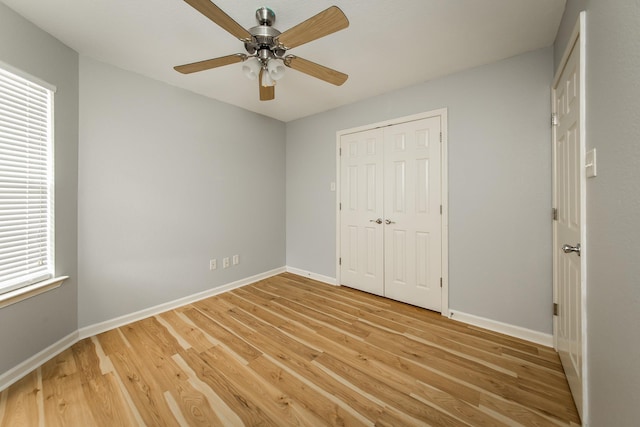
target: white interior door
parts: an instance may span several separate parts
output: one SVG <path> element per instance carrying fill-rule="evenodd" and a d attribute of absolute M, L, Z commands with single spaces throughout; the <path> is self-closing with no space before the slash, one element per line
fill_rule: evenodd
<path fill-rule="evenodd" d="M 409 122 L 385 128 L 384 136 L 385 142 L 385 189 L 384 193 L 385 247 L 385 290 L 384 295 L 390 298 L 436 311 L 441 311 L 442 291 L 441 285 L 442 269 L 441 163 L 440 116 Z"/>
<path fill-rule="evenodd" d="M 553 88 L 553 98 L 556 123 L 554 135 L 554 205 L 557 210 L 554 223 L 554 296 L 557 307 L 554 332 L 556 345 L 578 410 L 582 417 L 583 395 L 583 299 L 582 288 L 584 260 L 580 245 L 585 228 L 583 206 L 583 192 L 585 176 L 582 167 L 584 155 L 584 148 L 581 136 L 582 106 L 580 44 L 576 42 L 567 58 L 565 65 Z"/>
<path fill-rule="evenodd" d="M 340 192 L 341 196 L 340 225 L 340 272 L 341 284 L 378 295 L 384 295 L 383 236 L 384 229 L 382 224 L 383 214 L 383 132 L 380 128 L 342 136 L 340 141 L 341 155 L 341 169 Z"/>

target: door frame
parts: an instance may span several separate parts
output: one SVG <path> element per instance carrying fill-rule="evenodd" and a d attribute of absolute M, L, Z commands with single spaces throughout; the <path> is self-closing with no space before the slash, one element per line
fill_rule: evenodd
<path fill-rule="evenodd" d="M 579 49 L 580 57 L 579 68 L 580 72 L 579 139 L 579 171 L 581 204 L 580 209 L 581 228 L 580 232 L 581 254 L 581 314 L 581 356 L 582 360 L 581 373 L 581 403 L 578 407 L 583 425 L 588 425 L 588 382 L 587 331 L 587 268 L 586 268 L 588 257 L 586 205 L 586 169 L 585 165 L 586 141 L 586 82 L 585 78 L 586 60 L 586 42 L 585 38 L 586 20 L 586 12 L 582 11 L 575 25 L 555 74 L 551 87 L 551 102 L 552 114 L 557 114 L 555 89 L 567 63 L 573 49 Z M 552 238 L 553 254 L 553 300 L 554 304 L 558 302 L 557 259 L 559 248 L 557 242 L 557 223 L 553 220 L 553 233 Z M 552 126 L 552 200 L 555 208 L 557 198 L 556 185 L 557 180 L 556 171 L 556 127 Z M 558 321 L 557 316 L 553 315 L 553 341 L 554 349 L 558 351 Z"/>
<path fill-rule="evenodd" d="M 442 216 L 441 229 L 442 235 L 441 250 L 442 258 L 441 265 L 442 279 L 441 316 L 449 317 L 449 296 L 448 287 L 449 283 L 448 236 L 448 155 L 447 145 L 448 139 L 447 108 L 442 108 L 425 112 L 347 129 L 336 132 L 336 249 L 336 284 L 341 286 L 340 267 L 339 261 L 341 257 L 341 237 L 340 233 L 341 227 L 340 209 L 339 205 L 341 196 L 340 192 L 341 168 L 340 143 L 342 136 L 354 133 L 435 117 L 440 117 L 442 135 L 440 164 L 441 168 L 441 190 Z"/>

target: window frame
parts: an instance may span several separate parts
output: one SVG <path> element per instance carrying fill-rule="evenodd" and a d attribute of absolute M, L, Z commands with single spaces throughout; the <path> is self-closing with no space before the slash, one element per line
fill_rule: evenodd
<path fill-rule="evenodd" d="M 0 285 L 0 308 L 17 301 L 37 294 L 40 288 L 42 292 L 59 286 L 65 278 L 55 278 L 55 175 L 54 171 L 55 161 L 55 152 L 54 119 L 56 87 L 10 65 L 0 61 L 0 72 L 5 78 L 16 82 L 16 88 L 20 83 L 30 88 L 35 86 L 37 92 L 45 92 L 46 106 L 43 123 L 46 129 L 46 137 L 44 142 L 45 164 L 44 172 L 38 176 L 46 176 L 46 218 L 42 223 L 46 224 L 46 242 L 42 246 L 46 251 L 45 269 L 37 273 L 29 273 L 26 268 L 23 275 L 7 280 L 4 285 Z M 24 144 L 27 149 L 32 142 L 27 140 Z M 26 159 L 24 165 L 29 164 Z"/>

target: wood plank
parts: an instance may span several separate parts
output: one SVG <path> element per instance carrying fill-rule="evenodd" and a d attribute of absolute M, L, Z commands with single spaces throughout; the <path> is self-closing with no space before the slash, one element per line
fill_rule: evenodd
<path fill-rule="evenodd" d="M 306 383 L 296 376 L 274 364 L 264 357 L 259 357 L 251 362 L 249 366 L 254 372 L 270 383 L 276 388 L 281 390 L 315 415 L 318 419 L 331 426 L 352 426 L 369 425 L 365 418 L 356 415 L 345 407 L 339 399 L 330 399 L 331 395 L 326 392 L 322 393 L 319 388 L 315 388 Z"/>
<path fill-rule="evenodd" d="M 228 327 L 243 336 L 248 342 L 271 356 L 271 361 L 276 360 L 300 377 L 305 379 L 341 399 L 350 407 L 355 408 L 368 419 L 374 421 L 385 411 L 384 407 L 354 392 L 354 390 L 333 378 L 326 375 L 319 369 L 308 362 L 308 357 L 302 357 L 294 350 L 285 345 L 280 345 L 271 341 L 262 334 L 254 332 L 243 324 L 236 322 L 231 319 L 226 319 Z M 388 417 L 395 420 L 395 425 L 406 425 L 406 420 L 401 417 L 396 417 L 393 413 L 389 413 Z"/>
<path fill-rule="evenodd" d="M 333 339 L 334 341 L 342 343 L 346 346 L 359 352 L 362 358 L 375 360 L 426 384 L 443 391 L 461 400 L 477 406 L 479 404 L 481 392 L 466 383 L 444 375 L 429 367 L 420 365 L 404 359 L 385 349 L 373 346 L 365 342 L 361 342 L 345 335 L 336 334 L 332 331 L 323 329 L 320 333 Z"/>
<path fill-rule="evenodd" d="M 136 352 L 125 346 L 118 351 L 112 354 L 110 357 L 118 375 L 146 425 L 162 426 L 175 425 L 177 421 L 172 413 L 165 400 L 164 396 L 164 392 L 156 380 L 154 369 L 149 369 L 146 362 L 143 358 L 139 358 Z"/>
<path fill-rule="evenodd" d="M 231 332 L 223 326 L 224 320 L 228 316 L 216 310 L 211 305 L 204 304 L 198 305 L 198 310 L 194 309 L 185 310 L 184 315 L 194 322 L 196 326 L 219 342 L 222 343 L 240 357 L 247 361 L 253 360 L 262 354 L 260 351 L 235 334 Z"/>
<path fill-rule="evenodd" d="M 276 312 L 292 321 L 310 329 L 315 330 L 327 327 L 328 325 L 314 320 L 296 311 L 277 303 L 279 298 L 270 299 L 263 297 L 263 292 L 255 288 L 247 289 L 246 287 L 241 290 L 250 294 L 252 299 L 273 312 Z"/>
<path fill-rule="evenodd" d="M 37 400 L 42 393 L 38 386 L 37 372 L 35 370 L 8 388 L 4 403 L 5 407 L 1 427 L 23 427 L 37 426 L 39 422 L 38 413 L 39 413 Z"/>
<path fill-rule="evenodd" d="M 163 393 L 165 402 L 177 420 L 183 419 L 190 425 L 208 425 L 207 420 L 217 418 L 205 395 L 196 389 L 189 383 L 187 374 L 178 366 L 172 358 L 182 348 L 171 334 L 157 322 L 156 318 L 148 318 L 124 328 L 125 337 L 129 340 L 137 354 L 141 356 L 146 362 L 154 367 L 153 377 Z"/>
<path fill-rule="evenodd" d="M 249 314 L 250 314 L 265 321 L 270 325 L 276 328 L 280 328 L 283 324 L 287 323 L 287 320 L 269 311 L 252 301 L 245 299 L 240 295 L 236 295 L 237 293 L 233 291 L 220 296 L 220 299 L 230 302 L 236 307 L 240 308 Z"/>
<path fill-rule="evenodd" d="M 95 351 L 95 347 L 91 339 L 85 339 L 73 346 L 72 350 L 78 369 L 78 374 L 82 385 L 83 395 L 94 419 L 98 425 L 105 425 L 122 426 L 135 425 L 137 421 L 135 416 L 129 407 L 116 382 L 112 373 L 104 377 L 101 371 L 99 359 Z"/>
<path fill-rule="evenodd" d="M 482 395 L 480 402 L 480 409 L 487 409 L 495 413 L 503 415 L 506 418 L 527 427 L 535 427 L 551 425 L 557 425 L 552 418 L 549 418 L 535 411 L 528 410 L 525 406 L 510 401 L 505 399 L 494 398 L 487 395 Z M 569 423 L 564 424 L 569 426 Z"/>
<path fill-rule="evenodd" d="M 41 370 L 42 374 L 42 380 L 45 380 L 72 375 L 78 371 L 75 359 L 73 355 L 73 348 L 69 348 L 58 354 L 47 363 L 43 365 Z"/>
<path fill-rule="evenodd" d="M 401 392 L 381 381 L 377 380 L 361 370 L 342 362 L 326 353 L 323 353 L 315 359 L 314 363 L 320 364 L 356 386 L 368 394 L 372 394 L 384 401 L 387 406 L 394 407 L 400 411 L 428 424 L 442 426 L 462 426 L 464 423 L 428 405 L 424 405 L 411 396 Z"/>
<path fill-rule="evenodd" d="M 123 336 L 118 329 L 113 329 L 97 335 L 96 337 L 98 340 L 102 348 L 105 355 L 109 356 L 119 351 L 123 348 L 128 348 L 130 347 L 128 343 L 125 343 Z"/>
<path fill-rule="evenodd" d="M 291 354 L 308 361 L 312 360 L 320 354 L 320 351 L 293 339 L 279 330 L 253 317 L 241 309 L 229 311 L 229 315 L 257 333 L 265 344 L 261 348 L 267 347 L 278 353 L 285 349 Z"/>
<path fill-rule="evenodd" d="M 418 399 L 422 396 L 422 401 L 431 401 L 450 415 L 476 426 L 488 426 L 497 427 L 504 424 L 489 416 L 475 407 L 444 392 L 417 381 L 414 376 L 410 376 L 394 368 L 388 364 L 381 363 L 360 352 L 355 351 L 347 346 L 342 346 L 335 342 L 308 330 L 293 323 L 289 323 L 285 327 L 290 334 L 301 340 L 320 346 L 328 353 L 340 360 L 353 366 L 359 366 L 362 371 L 366 372 L 374 378 L 391 385 L 399 390 L 404 390 L 411 395 L 415 394 Z"/>
<path fill-rule="evenodd" d="M 76 423 L 87 425 L 97 425 L 87 403 L 85 393 L 82 386 L 82 373 L 73 353 L 86 342 L 80 341 L 78 345 L 66 350 L 59 354 L 42 367 L 43 410 L 47 425 L 54 426 L 72 425 Z"/>
<path fill-rule="evenodd" d="M 468 357 L 473 360 L 487 362 L 492 365 L 499 365 L 519 375 L 534 379 L 542 377 L 549 377 L 557 380 L 553 382 L 559 384 L 566 382 L 564 376 L 560 374 L 556 371 L 532 362 L 505 356 L 500 347 L 497 352 L 492 349 L 488 351 L 482 345 L 478 345 L 477 341 L 462 338 L 457 340 L 441 332 L 434 332 L 432 328 L 424 329 L 410 328 L 405 335 L 412 339 L 419 340 L 423 340 L 439 348 L 455 352 L 463 357 Z"/>
<path fill-rule="evenodd" d="M 87 403 L 80 373 L 72 374 L 43 380 L 44 408 L 44 412 L 47 426 L 61 426 L 76 425 L 91 426 L 98 425 Z"/>
<path fill-rule="evenodd" d="M 168 311 L 157 316 L 157 318 L 165 322 L 173 328 L 180 336 L 185 341 L 198 352 L 202 352 L 214 346 L 212 342 L 206 338 L 206 335 L 182 313 L 179 313 L 175 311 Z"/>
<path fill-rule="evenodd" d="M 200 379 L 194 370 L 194 367 L 190 365 L 179 355 L 174 355 L 172 358 L 177 365 L 186 373 L 192 386 L 206 396 L 208 403 L 214 410 L 215 414 L 207 420 L 212 425 L 216 426 L 220 425 L 241 425 L 242 421 L 220 397 L 213 388 L 209 387 L 205 382 Z"/>
<path fill-rule="evenodd" d="M 382 309 L 350 304 L 345 301 L 339 301 L 334 298 L 330 298 L 317 293 L 295 287 L 291 287 L 287 291 L 285 299 L 294 302 L 311 310 L 318 311 L 341 320 L 352 325 L 357 321 L 367 320 L 376 325 L 401 333 L 406 331 L 406 324 L 399 322 L 388 321 L 382 317 L 374 315 Z M 367 335 L 361 333 L 363 337 Z"/>
<path fill-rule="evenodd" d="M 531 406 L 539 410 L 561 417 L 568 416 L 572 412 L 562 404 L 554 400 L 542 398 L 535 393 L 519 388 L 514 378 L 497 371 L 489 369 L 477 363 L 448 355 L 444 352 L 435 350 L 424 345 L 400 336 L 390 338 L 371 334 L 366 340 L 380 347 L 391 349 L 396 354 L 424 365 L 428 365 L 441 372 L 445 372 L 470 384 L 487 390 L 492 393 L 507 399 Z"/>
<path fill-rule="evenodd" d="M 9 392 L 7 387 L 7 389 L 0 391 L 0 426 L 4 425 L 3 419 L 4 420 L 6 410 L 6 406 Z"/>
<path fill-rule="evenodd" d="M 313 319 L 321 322 L 330 327 L 335 328 L 357 337 L 363 338 L 367 336 L 368 332 L 350 323 L 335 319 L 319 310 L 313 309 L 306 306 L 290 300 L 286 298 L 276 299 L 276 303 L 292 310 L 300 312 Z"/>
<path fill-rule="evenodd" d="M 344 287 L 329 286 L 301 276 L 286 273 L 115 329 L 76 343 L 0 394 L 0 426 L 113 425 L 303 425 L 367 425 L 390 426 L 456 425 L 479 426 L 577 426 L 579 419 L 556 353 L 552 349 L 448 319 L 432 312 Z"/>
<path fill-rule="evenodd" d="M 245 393 L 240 389 L 215 366 L 215 362 L 205 356 L 201 357 L 192 350 L 180 351 L 180 356 L 191 366 L 200 380 L 207 384 L 210 388 L 214 389 L 216 393 L 241 421 L 245 425 L 276 425 L 276 420 L 271 419 L 262 407 L 263 402 L 258 403 L 246 397 Z M 215 347 L 207 351 L 211 356 L 215 354 Z"/>
<path fill-rule="evenodd" d="M 286 391 L 274 387 L 250 369 L 233 358 L 230 354 L 220 347 L 211 349 L 204 355 L 209 363 L 214 362 L 216 368 L 250 399 L 260 405 L 270 418 L 289 425 L 313 426 L 319 423 L 320 419 L 316 418 L 313 413 L 293 399 Z"/>

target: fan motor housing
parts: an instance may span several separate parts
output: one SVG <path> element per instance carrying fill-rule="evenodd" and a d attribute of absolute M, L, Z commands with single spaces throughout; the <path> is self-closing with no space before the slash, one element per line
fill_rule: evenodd
<path fill-rule="evenodd" d="M 282 33 L 273 27 L 261 25 L 259 26 L 253 27 L 248 30 L 252 36 L 252 42 L 258 45 L 263 46 L 268 46 L 269 48 L 276 47 L 277 43 L 274 42 L 274 39 Z"/>
<path fill-rule="evenodd" d="M 278 44 L 276 39 L 282 32 L 272 27 L 276 19 L 275 13 L 270 9 L 266 7 L 262 7 L 256 10 L 256 19 L 259 25 L 251 28 L 248 30 L 251 35 L 251 41 L 245 41 L 245 48 L 250 55 L 254 55 L 257 51 L 260 58 L 271 57 L 281 57 L 286 52 Z"/>

